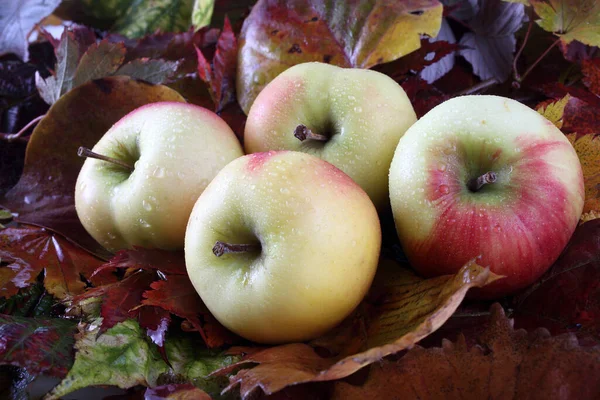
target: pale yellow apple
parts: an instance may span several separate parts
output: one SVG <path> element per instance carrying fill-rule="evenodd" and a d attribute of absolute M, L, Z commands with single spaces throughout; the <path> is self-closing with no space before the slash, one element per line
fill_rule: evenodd
<path fill-rule="evenodd" d="M 316 157 L 301 152 L 268 152 L 248 155 L 233 161 L 222 170 L 208 186 L 195 204 L 188 224 L 185 241 L 185 254 L 187 269 L 192 283 L 214 316 L 226 327 L 245 338 L 262 343 L 276 343 L 308 340 L 324 333 L 340 322 L 359 304 L 371 284 L 377 265 L 381 242 L 381 232 L 376 209 L 366 194 L 352 179 L 332 165 Z M 254 251 L 216 256 L 212 248 L 218 241 L 234 244 L 253 244 L 258 247 Z"/>

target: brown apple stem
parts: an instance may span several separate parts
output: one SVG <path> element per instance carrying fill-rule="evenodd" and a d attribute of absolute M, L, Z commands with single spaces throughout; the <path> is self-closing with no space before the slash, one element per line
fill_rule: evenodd
<path fill-rule="evenodd" d="M 294 136 L 301 141 L 305 141 L 303 140 L 310 139 L 320 141 L 326 141 L 330 139 L 327 136 L 315 133 L 309 128 L 301 124 L 296 127 L 294 131 Z"/>
<path fill-rule="evenodd" d="M 470 191 L 475 192 L 479 191 L 484 185 L 495 183 L 497 179 L 497 175 L 492 170 L 476 178 L 470 179 L 467 184 L 467 187 Z"/>
<path fill-rule="evenodd" d="M 131 165 L 123 161 L 110 157 L 96 153 L 85 147 L 79 147 L 77 153 L 79 157 L 86 157 L 93 158 L 101 160 L 115 164 L 126 169 L 130 172 L 134 172 L 134 167 Z"/>
<path fill-rule="evenodd" d="M 260 244 L 234 244 L 218 241 L 214 245 L 212 250 L 215 256 L 220 257 L 224 254 L 236 253 L 255 252 L 260 251 L 261 247 Z"/>

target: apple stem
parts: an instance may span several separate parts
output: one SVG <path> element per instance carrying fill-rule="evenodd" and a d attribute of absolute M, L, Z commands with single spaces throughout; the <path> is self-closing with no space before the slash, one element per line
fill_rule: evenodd
<path fill-rule="evenodd" d="M 467 184 L 467 188 L 472 192 L 478 192 L 481 188 L 487 184 L 491 184 L 496 182 L 497 178 L 497 174 L 491 171 L 476 178 L 471 178 Z"/>
<path fill-rule="evenodd" d="M 131 172 L 134 172 L 134 167 L 131 165 L 123 161 L 114 158 L 99 154 L 94 152 L 88 148 L 84 147 L 79 147 L 77 153 L 79 157 L 86 157 L 93 158 L 109 162 L 124 168 Z"/>
<path fill-rule="evenodd" d="M 261 247 L 260 244 L 234 244 L 218 241 L 217 241 L 213 247 L 212 251 L 215 256 L 220 257 L 224 254 L 237 253 L 253 252 L 260 251 Z"/>
<path fill-rule="evenodd" d="M 327 136 L 315 133 L 309 128 L 301 124 L 296 127 L 294 131 L 294 136 L 301 141 L 305 141 L 303 140 L 310 139 L 320 141 L 326 141 L 330 139 Z"/>

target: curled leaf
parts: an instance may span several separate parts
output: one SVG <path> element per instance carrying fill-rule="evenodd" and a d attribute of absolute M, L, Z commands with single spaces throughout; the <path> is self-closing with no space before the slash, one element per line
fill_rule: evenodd
<path fill-rule="evenodd" d="M 600 3 L 595 0 L 529 0 L 536 13 L 540 18 L 537 23 L 540 27 L 559 36 L 563 43 L 567 44 L 574 40 L 578 41 L 591 46 L 600 46 Z"/>

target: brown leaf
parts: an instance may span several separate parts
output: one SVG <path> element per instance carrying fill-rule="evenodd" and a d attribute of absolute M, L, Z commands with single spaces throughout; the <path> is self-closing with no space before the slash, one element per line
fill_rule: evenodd
<path fill-rule="evenodd" d="M 582 72 L 584 75 L 583 82 L 590 90 L 592 92 L 598 96 L 600 96 L 600 58 L 595 58 L 597 59 L 585 60 L 582 63 Z"/>
<path fill-rule="evenodd" d="M 79 146 L 92 147 L 115 122 L 132 110 L 145 104 L 160 101 L 185 101 L 178 93 L 164 86 L 158 85 L 154 86 L 125 77 L 110 77 L 85 84 L 71 91 L 59 99 L 50 109 L 42 121 L 37 125 L 28 144 L 23 173 L 17 185 L 0 198 L 0 204 L 18 214 L 17 221 L 43 226 L 59 233 L 85 248 L 107 259 L 109 254 L 89 236 L 79 221 L 74 208 L 74 191 L 76 179 L 84 160 L 76 155 Z"/>
<path fill-rule="evenodd" d="M 576 332 L 579 338 L 585 341 L 600 344 L 600 220 L 592 220 L 578 227 L 566 248 L 560 257 L 545 275 L 525 292 L 515 297 L 514 302 L 514 313 L 515 323 L 517 327 L 529 329 L 542 326 L 548 329 L 554 334 L 569 332 Z"/>
<path fill-rule="evenodd" d="M 344 67 L 370 68 L 375 65 L 394 60 L 415 50 L 420 47 L 420 34 L 436 36 L 441 24 L 442 6 L 437 0 L 412 0 L 408 1 L 372 0 L 367 2 L 299 1 L 259 0 L 244 23 L 239 41 L 237 93 L 239 102 L 246 114 L 261 89 L 282 71 L 296 64 L 312 61 L 325 62 Z"/>
<path fill-rule="evenodd" d="M 155 270 L 165 273 L 180 275 L 187 275 L 185 264 L 185 260 L 183 251 L 169 251 L 157 249 L 148 249 L 135 246 L 133 249 L 120 250 L 105 264 L 99 267 L 94 273 L 94 275 L 106 270 L 113 270 L 117 268 L 129 269 L 130 268 L 138 269 Z"/>
<path fill-rule="evenodd" d="M 440 277 L 426 280 L 418 277 L 408 270 L 392 262 L 385 261 L 380 265 L 371 291 L 367 300 L 369 311 L 363 334 L 359 339 L 369 350 L 347 356 L 325 358 L 318 355 L 310 345 L 298 343 L 274 347 L 252 354 L 240 362 L 218 372 L 218 374 L 227 373 L 238 367 L 251 363 L 260 364 L 254 368 L 242 370 L 230 378 L 230 385 L 225 390 L 230 390 L 239 384 L 242 397 L 247 398 L 259 388 L 269 395 L 291 385 L 307 382 L 328 381 L 346 377 L 363 367 L 377 361 L 386 356 L 409 348 L 442 325 L 459 305 L 469 288 L 486 285 L 499 277 L 472 262 L 464 266 L 456 275 Z M 340 328 L 344 334 L 344 323 Z"/>
<path fill-rule="evenodd" d="M 600 397 L 600 348 L 580 348 L 574 335 L 551 336 L 542 328 L 528 334 L 525 330 L 515 330 L 499 304 L 492 306 L 492 320 L 484 334 L 480 338 L 480 346 L 468 348 L 463 338 L 454 343 L 445 340 L 441 348 L 424 349 L 416 346 L 397 362 L 384 361 L 373 365 L 367 381 L 361 386 L 354 386 L 344 382 L 336 382 L 332 399 L 377 399 L 384 398 L 413 399 L 474 399 L 596 399 Z"/>
<path fill-rule="evenodd" d="M 174 384 L 155 387 L 146 389 L 144 396 L 144 400 L 210 400 L 211 398 L 207 393 L 200 389 L 189 383 L 183 384 Z"/>
<path fill-rule="evenodd" d="M 19 288 L 24 288 L 34 283 L 41 271 L 45 271 L 44 285 L 50 294 L 60 300 L 83 292 L 86 286 L 81 277 L 89 278 L 95 269 L 104 262 L 59 236 L 41 227 L 24 225 L 17 227 L 11 227 L 0 231 L 0 258 L 3 263 L 8 262 L 8 265 L 0 265 L 0 297 L 9 297 L 15 295 Z"/>
<path fill-rule="evenodd" d="M 600 212 L 600 136 L 589 134 L 577 138 L 577 134 L 568 134 L 567 137 L 575 149 L 580 161 L 583 170 L 585 193 L 585 199 L 583 212 L 588 213 L 592 211 Z"/>

